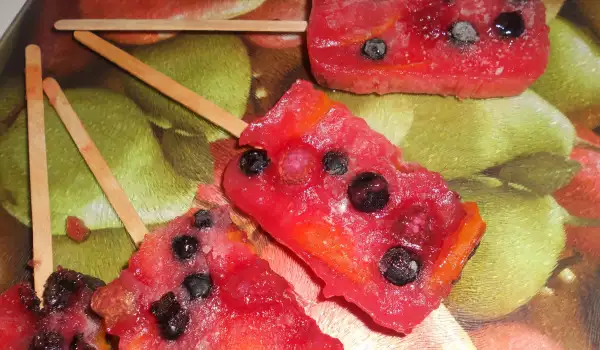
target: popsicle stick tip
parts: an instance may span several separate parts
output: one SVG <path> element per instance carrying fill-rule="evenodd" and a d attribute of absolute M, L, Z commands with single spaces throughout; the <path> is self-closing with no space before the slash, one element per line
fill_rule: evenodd
<path fill-rule="evenodd" d="M 52 77 L 46 77 L 43 81 L 42 83 L 44 87 L 48 86 L 49 87 L 58 87 L 58 82 Z"/>
<path fill-rule="evenodd" d="M 48 77 L 43 80 L 42 84 L 44 92 L 52 104 L 55 102 L 59 87 L 58 83 L 55 79 L 51 77 Z"/>
<path fill-rule="evenodd" d="M 26 54 L 26 58 L 29 57 L 41 57 L 41 50 L 39 46 L 34 44 L 31 44 L 27 46 L 25 50 Z"/>
<path fill-rule="evenodd" d="M 57 30 L 63 30 L 65 26 L 65 20 L 62 20 L 62 19 L 55 22 L 54 27 Z"/>
<path fill-rule="evenodd" d="M 88 31 L 84 31 L 76 30 L 73 34 L 76 39 L 85 38 L 85 37 L 89 37 L 89 34 L 92 34 Z"/>

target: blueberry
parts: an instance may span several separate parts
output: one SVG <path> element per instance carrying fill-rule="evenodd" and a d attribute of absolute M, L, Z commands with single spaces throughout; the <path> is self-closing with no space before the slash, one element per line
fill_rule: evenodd
<path fill-rule="evenodd" d="M 329 151 L 325 153 L 322 162 L 325 172 L 331 175 L 341 175 L 345 174 L 348 170 L 348 162 L 349 164 L 348 156 L 344 152 L 338 151 Z"/>
<path fill-rule="evenodd" d="M 419 263 L 415 257 L 402 247 L 392 247 L 384 254 L 379 263 L 380 271 L 384 278 L 391 283 L 397 286 L 403 286 L 414 281 L 417 277 L 419 272 Z"/>
<path fill-rule="evenodd" d="M 162 296 L 159 300 L 152 303 L 150 310 L 152 314 L 156 317 L 163 338 L 170 340 L 175 340 L 184 332 L 189 322 L 189 316 L 186 311 L 182 309 L 173 292 L 168 292 Z"/>
<path fill-rule="evenodd" d="M 385 56 L 387 51 L 387 47 L 385 42 L 381 39 L 377 38 L 373 38 L 366 41 L 363 45 L 361 51 L 362 55 L 367 58 L 373 60 L 382 60 Z"/>
<path fill-rule="evenodd" d="M 69 349 L 70 350 L 96 350 L 96 347 L 91 345 L 84 340 L 83 338 L 83 334 L 81 333 L 77 333 L 73 338 L 70 344 Z"/>
<path fill-rule="evenodd" d="M 186 276 L 183 282 L 183 286 L 187 289 L 192 299 L 205 298 L 209 295 L 212 288 L 212 280 L 209 274 L 193 274 Z"/>
<path fill-rule="evenodd" d="M 348 188 L 348 195 L 351 203 L 356 210 L 369 213 L 383 209 L 389 201 L 390 193 L 389 195 L 388 183 L 382 175 L 372 172 L 364 172 L 357 175 L 352 181 Z"/>
<path fill-rule="evenodd" d="M 94 291 L 97 289 L 106 285 L 104 281 L 95 277 L 87 275 L 82 275 L 82 279 L 86 287 Z"/>
<path fill-rule="evenodd" d="M 194 225 L 196 228 L 203 229 L 212 227 L 213 223 L 212 215 L 210 211 L 204 210 L 198 210 L 194 215 Z"/>
<path fill-rule="evenodd" d="M 30 350 L 62 350 L 64 341 L 63 336 L 56 332 L 49 331 L 47 332 L 39 332 L 34 336 L 30 345 Z"/>
<path fill-rule="evenodd" d="M 460 45 L 469 45 L 479 41 L 479 36 L 477 31 L 471 23 L 466 21 L 458 21 L 453 24 L 449 31 L 450 33 L 450 38 L 455 44 Z"/>
<path fill-rule="evenodd" d="M 505 12 L 498 15 L 494 22 L 494 25 L 498 34 L 503 37 L 517 38 L 522 35 L 525 30 L 525 24 L 521 14 L 518 12 Z"/>
<path fill-rule="evenodd" d="M 161 334 L 165 339 L 170 340 L 175 340 L 184 333 L 188 324 L 190 319 L 188 313 L 182 310 L 176 314 L 165 322 L 160 324 Z"/>
<path fill-rule="evenodd" d="M 165 322 L 176 315 L 181 310 L 181 306 L 177 300 L 173 292 L 167 292 L 157 301 L 152 302 L 150 309 L 151 313 L 156 317 L 159 322 Z"/>
<path fill-rule="evenodd" d="M 244 174 L 248 176 L 252 176 L 257 175 L 263 172 L 271 162 L 267 155 L 267 153 L 265 150 L 257 149 L 251 149 L 244 152 L 241 157 L 239 162 L 239 166 L 241 170 Z"/>
<path fill-rule="evenodd" d="M 74 271 L 64 269 L 52 273 L 47 280 L 43 294 L 44 307 L 51 311 L 63 309 L 67 307 L 71 297 L 76 290 L 77 290 L 83 276 L 80 274 Z"/>
<path fill-rule="evenodd" d="M 192 258 L 196 253 L 198 249 L 199 244 L 197 238 L 187 235 L 176 236 L 172 241 L 172 249 L 175 256 L 177 258 L 180 260 L 184 260 Z"/>

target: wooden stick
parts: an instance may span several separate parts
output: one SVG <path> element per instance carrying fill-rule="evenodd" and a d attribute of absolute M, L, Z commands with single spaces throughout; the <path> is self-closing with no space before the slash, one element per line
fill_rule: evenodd
<path fill-rule="evenodd" d="M 31 215 L 33 235 L 33 256 L 34 288 L 41 300 L 45 283 L 53 270 L 51 219 L 50 210 L 47 160 L 46 151 L 44 105 L 42 87 L 41 52 L 37 45 L 28 45 L 25 52 L 26 66 L 25 71 L 26 83 L 29 167 L 31 202 Z"/>
<path fill-rule="evenodd" d="M 108 165 L 85 129 L 81 121 L 67 99 L 57 82 L 52 78 L 46 78 L 43 82 L 43 88 L 50 102 L 56 111 L 86 162 L 105 194 L 117 214 L 120 218 L 135 244 L 139 245 L 148 231 L 141 219 L 122 188 L 112 173 Z"/>
<path fill-rule="evenodd" d="M 248 32 L 266 32 L 293 33 L 306 32 L 307 21 L 281 21 L 259 20 L 188 20 L 148 19 L 64 19 L 56 22 L 54 26 L 56 30 L 70 30 L 105 31 L 225 31 Z"/>
<path fill-rule="evenodd" d="M 154 88 L 220 127 L 237 137 L 241 135 L 242 131 L 246 128 L 247 124 L 220 107 L 189 89 L 183 86 L 171 78 L 157 71 L 131 55 L 94 34 L 86 31 L 82 32 L 76 31 L 73 36 L 80 42 Z"/>

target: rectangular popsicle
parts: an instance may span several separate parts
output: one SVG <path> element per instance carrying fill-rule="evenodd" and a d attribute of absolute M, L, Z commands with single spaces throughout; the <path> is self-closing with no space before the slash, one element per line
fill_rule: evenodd
<path fill-rule="evenodd" d="M 365 121 L 352 115 L 346 107 L 330 99 L 307 82 L 298 80 L 266 116 L 250 124 L 242 134 L 239 143 L 252 148 L 235 157 L 225 170 L 223 184 L 226 194 L 236 206 L 251 216 L 277 240 L 292 250 L 325 282 L 323 293 L 326 297 L 338 295 L 356 304 L 381 325 L 407 334 L 432 311 L 450 291 L 452 282 L 458 279 L 463 266 L 482 236 L 485 226 L 474 203 L 461 203 L 458 194 L 448 189 L 442 177 L 417 165 L 402 162 L 400 150 L 381 135 L 369 128 Z"/>
<path fill-rule="evenodd" d="M 313 0 L 307 32 L 307 42 L 312 72 L 319 83 L 332 89 L 339 89 L 361 94 L 375 93 L 382 94 L 395 92 L 436 94 L 478 98 L 509 96 L 520 94 L 544 72 L 548 60 L 549 50 L 548 28 L 545 22 L 545 7 L 541 0 L 516 1 L 500 0 L 377 0 Z"/>

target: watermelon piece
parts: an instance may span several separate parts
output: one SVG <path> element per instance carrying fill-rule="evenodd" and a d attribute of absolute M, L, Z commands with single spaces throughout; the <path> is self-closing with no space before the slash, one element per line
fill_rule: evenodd
<path fill-rule="evenodd" d="M 77 217 L 73 216 L 67 216 L 65 227 L 67 236 L 71 239 L 77 242 L 82 242 L 86 240 L 90 235 L 91 231 L 85 224 L 83 220 Z"/>
<path fill-rule="evenodd" d="M 381 135 L 370 129 L 365 121 L 352 115 L 346 107 L 330 99 L 307 82 L 298 80 L 265 117 L 250 124 L 241 135 L 238 143 L 255 147 L 235 157 L 225 170 L 223 184 L 226 194 L 236 206 L 251 216 L 277 240 L 292 250 L 325 282 L 324 297 L 341 296 L 363 309 L 379 324 L 406 334 L 430 313 L 450 291 L 452 282 L 459 277 L 461 269 L 483 234 L 484 227 L 475 204 L 462 204 L 457 193 L 449 190 L 442 177 L 415 164 L 403 163 L 399 149 Z"/>
<path fill-rule="evenodd" d="M 549 51 L 548 28 L 545 23 L 545 7 L 541 0 L 382 0 L 374 2 L 370 0 L 314 0 L 307 30 L 308 49 L 313 74 L 319 83 L 333 89 L 345 90 L 360 94 L 397 92 L 454 95 L 460 98 L 484 98 L 516 95 L 521 93 L 543 73 L 547 64 Z"/>
<path fill-rule="evenodd" d="M 0 296 L 0 342 L 5 349 L 77 349 L 110 349 L 106 342 L 104 330 L 99 318 L 90 308 L 90 300 L 95 289 L 104 284 L 101 280 L 69 270 L 60 268 L 48 278 L 43 295 L 44 303 L 44 308 L 40 310 L 40 302 L 32 288 L 29 284 L 22 283 L 12 287 Z"/>
<path fill-rule="evenodd" d="M 202 349 L 274 349 L 283 348 L 306 349 L 342 349 L 339 341 L 322 333 L 314 320 L 308 317 L 297 301 L 291 286 L 281 277 L 273 272 L 266 261 L 256 256 L 245 235 L 232 224 L 227 206 L 210 211 L 202 210 L 175 219 L 167 226 L 148 235 L 137 252 L 130 259 L 128 268 L 121 273 L 119 278 L 102 288 L 93 297 L 92 308 L 103 317 L 109 333 L 120 337 L 120 349 L 164 348 Z"/>
<path fill-rule="evenodd" d="M 10 288 L 0 296 L 0 342 L 5 348 L 12 349 L 27 349 L 36 331 L 36 324 L 39 318 L 39 301 L 36 296 L 30 285 L 23 283 L 14 286 Z"/>

